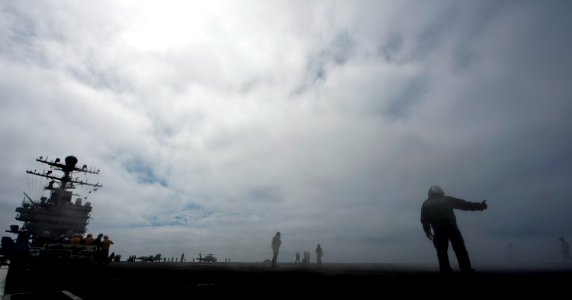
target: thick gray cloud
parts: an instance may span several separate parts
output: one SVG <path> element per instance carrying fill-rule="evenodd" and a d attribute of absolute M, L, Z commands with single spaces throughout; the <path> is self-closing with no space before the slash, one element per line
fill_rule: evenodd
<path fill-rule="evenodd" d="M 189 257 L 209 252 L 238 261 L 262 261 L 270 256 L 270 240 L 277 230 L 283 233 L 282 261 L 293 261 L 295 251 L 313 250 L 318 242 L 323 246 L 326 261 L 436 263 L 435 251 L 420 227 L 419 210 L 429 185 L 440 184 L 449 194 L 475 201 L 488 199 L 490 209 L 482 213 L 458 212 L 458 219 L 475 265 L 492 265 L 504 262 L 506 242 L 512 241 L 517 261 L 549 266 L 559 261 L 558 236 L 572 237 L 570 172 L 572 88 L 567 79 L 572 77 L 571 5 L 565 1 L 542 3 L 532 1 L 344 2 L 249 1 L 247 5 L 233 1 L 208 3 L 119 1 L 90 3 L 17 2 L 0 3 L 0 80 L 2 163 L 0 226 L 5 228 L 14 223 L 14 211 L 24 191 L 39 198 L 41 182 L 27 176 L 23 170 L 41 168 L 33 160 L 38 156 L 62 157 L 73 154 L 83 163 L 102 169 L 98 180 L 105 186 L 89 196 L 94 208 L 88 230 L 111 235 L 116 253 L 178 257 L 182 251 Z"/>

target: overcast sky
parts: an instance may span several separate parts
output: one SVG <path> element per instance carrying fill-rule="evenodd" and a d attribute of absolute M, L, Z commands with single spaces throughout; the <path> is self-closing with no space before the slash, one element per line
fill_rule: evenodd
<path fill-rule="evenodd" d="M 15 223 L 15 208 L 21 204 L 24 192 L 38 199 L 43 181 L 25 173 L 26 169 L 46 169 L 34 159 L 42 155 L 52 158 L 76 155 L 80 163 L 100 169 L 100 175 L 87 177 L 91 183 L 99 181 L 104 187 L 87 197 L 93 206 L 88 232 L 108 234 L 115 243 L 111 249 L 127 258 L 129 254 L 197 257 L 199 253 L 214 253 L 220 260 L 261 261 L 271 257 L 270 241 L 276 231 L 283 233 L 279 262 L 292 262 L 296 251 L 310 250 L 314 261 L 316 244 L 322 244 L 325 262 L 419 263 L 437 266 L 436 251 L 424 234 L 418 217 L 429 186 L 439 184 L 447 194 L 471 201 L 488 200 L 488 211 L 455 213 L 475 268 L 505 262 L 507 242 L 513 243 L 515 262 L 548 266 L 560 262 L 559 236 L 572 240 L 572 2 L 566 1 L 130 1 L 1 1 L 0 6 L 0 132 L 1 141 L 0 226 L 3 231 Z"/>

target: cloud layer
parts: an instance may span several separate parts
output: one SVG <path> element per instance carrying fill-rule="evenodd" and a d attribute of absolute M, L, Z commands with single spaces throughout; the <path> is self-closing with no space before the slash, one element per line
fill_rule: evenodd
<path fill-rule="evenodd" d="M 54 4 L 48 1 L 0 3 L 0 134 L 2 141 L 0 224 L 4 229 L 14 222 L 14 211 L 24 190 L 39 197 L 40 182 L 27 176 L 23 170 L 40 168 L 33 159 L 41 155 L 52 157 L 74 155 L 83 163 L 102 169 L 97 179 L 104 187 L 89 197 L 94 207 L 89 231 L 110 234 L 116 253 L 129 254 L 196 257 L 200 251 L 239 261 L 261 261 L 271 256 L 270 241 L 276 231 L 282 231 L 283 243 L 279 260 L 292 262 L 296 251 L 313 250 L 319 242 L 325 251 L 324 261 L 437 263 L 433 246 L 424 236 L 419 220 L 420 207 L 430 185 L 441 184 L 446 193 L 472 201 L 488 200 L 489 210 L 482 213 L 456 213 L 474 264 L 497 264 L 505 260 L 505 245 L 511 240 L 518 260 L 547 265 L 559 261 L 558 236 L 572 237 L 570 193 L 572 108 L 572 63 L 571 8 L 568 2 L 541 3 L 530 1 L 440 1 L 436 2 L 322 1 L 314 2 L 268 1 L 193 3 L 174 1 L 151 2 L 133 1 Z"/>

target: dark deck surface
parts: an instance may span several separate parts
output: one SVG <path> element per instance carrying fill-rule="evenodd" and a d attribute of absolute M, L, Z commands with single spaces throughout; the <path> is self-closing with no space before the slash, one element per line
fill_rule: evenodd
<path fill-rule="evenodd" d="M 305 298 L 311 295 L 332 296 L 352 295 L 352 299 L 388 297 L 392 295 L 450 299 L 485 297 L 491 299 L 501 295 L 516 297 L 541 296 L 545 299 L 567 298 L 572 290 L 572 272 L 568 270 L 558 270 L 482 271 L 475 274 L 456 273 L 444 275 L 432 270 L 412 267 L 386 264 L 330 264 L 306 266 L 283 263 L 278 269 L 272 269 L 267 265 L 259 263 L 220 263 L 216 264 L 120 262 L 98 267 L 87 265 L 54 265 L 30 268 L 11 268 L 6 279 L 5 295 L 11 295 L 11 299 L 67 299 L 58 291 L 66 291 L 82 299 L 146 299 L 150 298 L 165 299 L 189 299 L 199 295 L 225 295 L 232 294 L 234 298 L 265 298 L 298 297 Z"/>

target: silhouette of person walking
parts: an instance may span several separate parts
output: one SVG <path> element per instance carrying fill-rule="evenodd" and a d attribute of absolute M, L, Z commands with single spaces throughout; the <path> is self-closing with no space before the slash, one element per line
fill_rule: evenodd
<path fill-rule="evenodd" d="M 320 245 L 321 244 L 318 244 L 316 249 L 317 263 L 319 265 L 323 264 L 322 263 L 322 259 L 321 259 L 323 255 L 323 250 Z"/>
<path fill-rule="evenodd" d="M 273 251 L 273 256 L 271 264 L 272 269 L 277 267 L 277 258 L 281 244 L 281 233 L 279 232 L 278 231 L 272 239 L 272 242 L 271 247 Z"/>
<path fill-rule="evenodd" d="M 103 240 L 101 243 L 101 259 L 104 264 L 108 264 L 109 263 L 109 259 L 108 254 L 109 256 L 109 250 L 111 245 L 114 244 L 113 241 L 111 241 L 107 235 L 105 235 L 103 236 Z"/>
<path fill-rule="evenodd" d="M 480 202 L 471 202 L 449 196 L 445 196 L 444 191 L 438 186 L 431 186 L 428 192 L 428 199 L 424 201 L 421 210 L 421 222 L 425 233 L 428 239 L 432 240 L 437 252 L 438 259 L 441 272 L 446 273 L 452 272 L 448 256 L 448 245 L 450 241 L 457 258 L 461 272 L 474 272 L 471 266 L 470 260 L 460 231 L 457 225 L 455 215 L 453 209 L 468 210 L 483 210 L 487 208 L 486 200 Z"/>
<path fill-rule="evenodd" d="M 102 246 L 102 239 L 104 235 L 103 233 L 99 233 L 97 237 L 93 242 L 93 243 L 96 247 L 94 255 L 94 262 L 97 264 L 101 264 L 99 263 L 103 262 L 102 253 L 103 253 Z"/>
<path fill-rule="evenodd" d="M 300 255 L 299 251 L 297 251 L 295 257 L 296 257 L 295 262 L 296 263 L 300 263 Z"/>
<path fill-rule="evenodd" d="M 303 254 L 302 263 L 305 264 L 309 264 L 309 251 L 304 251 Z"/>
<path fill-rule="evenodd" d="M 307 264 L 310 264 L 310 251 L 304 251 L 304 255 L 303 262 Z"/>
<path fill-rule="evenodd" d="M 572 261 L 572 259 L 570 256 L 570 251 L 568 242 L 563 238 L 565 237 L 560 237 L 559 239 L 561 246 L 561 253 L 563 257 L 563 262 L 564 264 L 569 261 Z"/>

